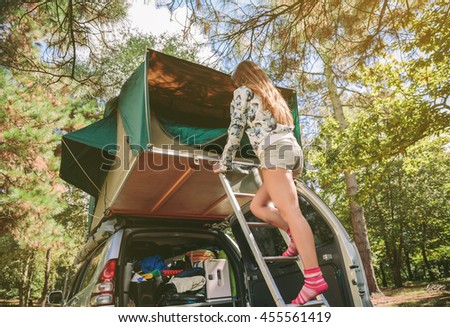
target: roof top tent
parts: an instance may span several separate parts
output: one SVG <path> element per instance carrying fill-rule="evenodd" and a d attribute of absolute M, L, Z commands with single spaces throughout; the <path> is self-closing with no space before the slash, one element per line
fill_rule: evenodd
<path fill-rule="evenodd" d="M 148 50 L 143 63 L 136 69 L 123 86 L 119 96 L 107 103 L 104 118 L 80 130 L 64 135 L 62 141 L 62 160 L 60 174 L 63 179 L 93 196 L 96 200 L 95 208 L 91 212 L 90 232 L 94 230 L 102 220 L 113 214 L 135 215 L 162 218 L 169 217 L 215 221 L 224 219 L 233 212 L 218 177 L 211 170 L 212 165 L 217 159 L 227 139 L 227 130 L 230 120 L 229 108 L 234 88 L 229 75 L 210 68 L 183 60 L 152 50 Z M 295 123 L 295 136 L 300 140 L 296 93 L 292 90 L 280 88 L 292 111 Z M 245 136 L 236 157 L 239 162 L 252 164 L 258 162 Z M 247 183 L 244 174 L 231 174 L 230 179 L 235 187 L 246 192 L 256 191 L 257 184 Z M 242 205 L 250 199 L 239 199 Z"/>

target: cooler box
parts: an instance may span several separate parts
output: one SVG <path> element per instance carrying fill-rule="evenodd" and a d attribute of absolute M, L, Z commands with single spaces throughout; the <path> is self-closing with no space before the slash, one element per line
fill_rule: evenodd
<path fill-rule="evenodd" d="M 207 300 L 223 298 L 227 298 L 231 297 L 230 277 L 228 263 L 226 259 L 211 259 L 203 261 L 200 265 L 204 268 L 205 272 L 206 284 L 206 296 Z"/>

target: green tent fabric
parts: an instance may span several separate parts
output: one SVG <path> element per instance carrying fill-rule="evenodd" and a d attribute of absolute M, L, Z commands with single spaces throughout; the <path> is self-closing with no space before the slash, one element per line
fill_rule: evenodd
<path fill-rule="evenodd" d="M 102 119 L 86 127 L 71 133 L 66 134 L 62 138 L 62 150 L 60 172 L 60 177 L 80 189 L 91 195 L 96 197 L 102 187 L 103 183 L 115 157 L 117 133 L 116 131 L 117 119 L 117 115 L 114 113 L 109 116 Z"/>
<path fill-rule="evenodd" d="M 148 54 L 146 59 L 134 72 L 128 79 L 122 87 L 119 97 L 118 105 L 120 109 L 120 113 L 123 121 L 123 125 L 129 140 L 132 150 L 139 152 L 147 148 L 147 145 L 151 143 L 150 132 L 150 114 L 148 108 L 148 89 L 147 84 L 148 60 Z"/>
<path fill-rule="evenodd" d="M 176 139 L 181 143 L 191 146 L 195 146 L 199 147 L 210 142 L 227 134 L 227 128 L 213 128 L 197 127 L 185 125 L 175 122 L 168 121 L 161 119 L 159 121 L 164 131 Z"/>
<path fill-rule="evenodd" d="M 139 66 L 122 87 L 119 97 L 114 98 L 105 105 L 105 118 L 77 131 L 64 135 L 62 139 L 62 156 L 60 170 L 60 177 L 66 181 L 93 196 L 97 197 L 115 157 L 117 138 L 117 109 L 119 108 L 125 130 L 133 150 L 139 152 L 146 148 L 150 140 L 150 129 L 149 124 L 147 76 L 148 54 L 146 60 Z"/>

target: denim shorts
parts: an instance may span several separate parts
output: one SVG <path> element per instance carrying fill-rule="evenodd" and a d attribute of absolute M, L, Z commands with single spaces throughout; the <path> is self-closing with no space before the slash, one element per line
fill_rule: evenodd
<path fill-rule="evenodd" d="M 298 176 L 301 175 L 303 168 L 303 153 L 301 148 L 294 137 L 290 138 L 284 138 L 276 141 L 263 149 L 260 155 L 261 168 L 271 169 L 280 168 L 292 171 L 294 176 Z"/>

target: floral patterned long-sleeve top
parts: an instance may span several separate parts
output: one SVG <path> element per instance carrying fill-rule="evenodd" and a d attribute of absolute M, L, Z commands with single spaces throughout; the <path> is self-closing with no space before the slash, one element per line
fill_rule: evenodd
<path fill-rule="evenodd" d="M 228 130 L 228 139 L 226 144 L 219 164 L 222 171 L 230 169 L 232 161 L 238 148 L 244 132 L 245 131 L 253 148 L 258 156 L 262 150 L 276 140 L 286 137 L 293 137 L 294 126 L 278 124 L 270 111 L 262 107 L 262 101 L 259 95 L 252 93 L 254 92 L 245 86 L 241 86 L 234 91 L 233 95 L 233 99 L 230 106 L 231 121 Z"/>

